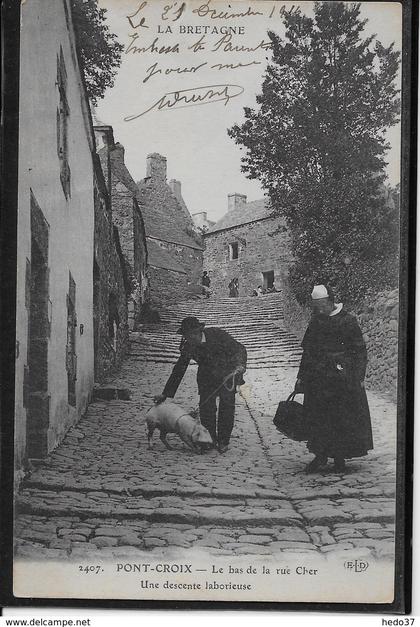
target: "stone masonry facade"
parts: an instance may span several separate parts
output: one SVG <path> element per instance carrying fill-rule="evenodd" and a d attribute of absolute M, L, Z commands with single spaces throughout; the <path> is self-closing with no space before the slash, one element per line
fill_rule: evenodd
<path fill-rule="evenodd" d="M 175 180 L 167 181 L 167 165 L 165 156 L 155 153 L 148 155 L 146 177 L 138 183 L 138 193 L 137 197 L 144 220 L 146 232 L 150 286 L 150 303 L 158 308 L 168 302 L 176 302 L 186 298 L 190 298 L 200 293 L 200 280 L 203 264 L 203 253 L 201 237 L 197 234 L 195 225 L 182 198 L 180 182 Z"/>
<path fill-rule="evenodd" d="M 395 401 L 397 396 L 398 366 L 398 334 L 399 304 L 398 289 L 391 291 L 378 293 L 373 300 L 366 301 L 358 314 L 358 319 L 365 337 L 368 352 L 369 360 L 366 378 L 368 384 L 375 389 L 389 394 Z"/>
<path fill-rule="evenodd" d="M 205 248 L 204 257 L 204 270 L 208 271 L 211 281 L 211 290 L 218 296 L 225 296 L 229 295 L 228 286 L 229 282 L 236 276 L 239 280 L 239 296 L 251 295 L 253 290 L 260 285 L 266 287 L 265 283 L 270 279 L 270 272 L 277 290 L 281 289 L 283 273 L 288 266 L 291 259 L 288 234 L 281 220 L 277 218 L 270 217 L 268 211 L 264 206 L 264 200 L 251 203 L 246 203 L 246 198 L 242 196 L 236 195 L 245 200 L 242 204 L 244 211 L 243 219 L 240 214 L 242 210 L 241 204 L 237 203 L 223 218 L 204 235 Z M 250 212 L 247 205 L 256 205 L 255 211 Z M 232 226 L 229 215 L 230 211 L 235 217 Z M 253 216 L 259 219 L 252 221 Z M 232 247 L 237 248 L 234 252 Z"/>
<path fill-rule="evenodd" d="M 95 173 L 95 222 L 94 245 L 95 251 L 93 273 L 93 298 L 95 374 L 95 382 L 102 382 L 107 375 L 118 367 L 126 354 L 128 345 L 128 327 L 127 296 L 129 288 L 127 274 L 127 270 L 120 244 L 118 230 L 113 223 L 111 202 L 106 187 L 100 164 L 98 158 Z"/>
<path fill-rule="evenodd" d="M 111 127 L 103 125 L 95 128 L 101 146 L 99 153 L 103 169 L 106 174 L 108 187 L 112 203 L 113 221 L 118 230 L 129 283 L 128 303 L 129 319 L 129 326 L 132 330 L 140 320 L 142 308 L 147 299 L 148 293 L 147 262 L 147 249 L 144 224 L 137 198 L 138 191 L 137 186 L 125 164 L 125 154 L 124 147 L 119 143 L 114 141 L 113 133 Z"/>

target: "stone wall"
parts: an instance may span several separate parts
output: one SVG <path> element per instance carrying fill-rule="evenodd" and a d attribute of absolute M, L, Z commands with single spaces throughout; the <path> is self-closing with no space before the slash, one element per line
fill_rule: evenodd
<path fill-rule="evenodd" d="M 150 300 L 151 306 L 159 312 L 167 305 L 173 304 L 180 301 L 180 294 L 184 298 L 188 288 L 188 283 L 186 274 L 169 270 L 170 269 L 149 267 Z"/>
<path fill-rule="evenodd" d="M 205 234 L 204 239 L 205 248 L 204 253 L 203 267 L 210 275 L 212 292 L 220 296 L 228 296 L 228 285 L 232 278 L 239 277 L 239 291 L 241 296 L 250 295 L 257 286 L 263 284 L 263 272 L 274 271 L 275 284 L 278 291 L 282 286 L 282 276 L 290 262 L 289 239 L 286 230 L 281 227 L 281 231 L 273 235 L 279 225 L 275 219 L 269 218 L 252 223 L 230 228 L 212 233 Z M 229 245 L 238 242 L 238 258 L 229 260 Z"/>
<path fill-rule="evenodd" d="M 382 392 L 389 393 L 395 400 L 397 395 L 398 357 L 398 320 L 399 300 L 398 289 L 388 292 L 381 292 L 360 308 L 357 316 L 365 338 L 369 359 L 366 380 L 369 386 Z"/>
<path fill-rule="evenodd" d="M 304 307 L 299 304 L 295 298 L 289 285 L 287 274 L 285 271 L 282 278 L 282 289 L 284 322 L 289 331 L 295 334 L 299 341 L 301 342 L 309 322 L 311 315 L 311 311 L 309 307 Z"/>
<path fill-rule="evenodd" d="M 134 270 L 134 201 L 131 192 L 124 187 L 115 177 L 112 177 L 112 190 L 111 194 L 112 202 L 112 206 L 113 222 L 118 229 L 122 251 L 131 268 Z"/>
<path fill-rule="evenodd" d="M 348 311 L 355 314 L 361 327 L 366 344 L 368 356 L 368 365 L 366 375 L 366 385 L 370 388 L 388 394 L 396 401 L 397 394 L 398 356 L 398 310 L 399 306 L 398 289 L 393 291 L 377 293 L 366 301 L 353 307 L 347 307 Z M 309 308 L 299 305 L 292 294 L 285 277 L 283 281 L 284 313 L 285 326 L 301 340 L 307 327 L 311 314 Z"/>
<path fill-rule="evenodd" d="M 134 329 L 141 320 L 141 311 L 144 304 L 148 299 L 149 295 L 148 271 L 147 264 L 148 258 L 144 224 L 141 212 L 136 199 L 133 200 L 133 224 L 134 246 L 134 281 L 132 281 L 131 289 L 129 299 L 132 305 L 132 314 L 129 318 L 130 329 Z"/>
<path fill-rule="evenodd" d="M 113 370 L 119 366 L 126 353 L 128 346 L 128 319 L 127 296 L 128 285 L 125 260 L 122 254 L 117 228 L 113 225 L 110 200 L 106 189 L 100 166 L 96 169 L 95 208 L 95 230 L 94 234 L 95 250 L 94 268 L 93 272 L 94 280 L 94 343 L 95 365 L 95 382 L 101 382 Z"/>
<path fill-rule="evenodd" d="M 20 88 L 31 96 L 20 99 L 19 107 L 19 139 L 17 235 L 16 317 L 15 410 L 15 465 L 20 471 L 27 457 L 36 458 L 52 450 L 61 442 L 69 428 L 79 420 L 86 410 L 94 384 L 92 276 L 94 216 L 94 176 L 92 158 L 95 146 L 91 130 L 88 103 L 81 80 L 68 0 L 34 0 L 21 6 L 20 23 Z M 48 226 L 48 255 L 44 296 L 47 307 L 48 325 L 43 325 L 41 342 L 47 342 L 48 387 L 36 388 L 38 369 L 35 359 L 31 369 L 28 362 L 31 350 L 39 341 L 29 328 L 29 321 L 37 306 L 36 299 L 31 299 L 31 267 L 38 266 L 31 221 L 32 207 L 36 205 Z M 63 131 L 60 141 L 67 136 L 66 149 L 59 157 L 56 119 L 58 102 L 65 92 L 69 113 L 65 123 L 58 126 Z M 72 330 L 73 348 L 68 353 L 68 305 L 70 286 L 74 293 L 72 317 L 77 324 Z M 42 435 L 42 442 L 32 441 L 34 431 Z"/>
<path fill-rule="evenodd" d="M 196 294 L 199 289 L 203 263 L 203 254 L 201 237 L 196 232 L 194 223 L 182 198 L 181 183 L 175 180 L 167 181 L 167 165 L 165 157 L 156 153 L 148 154 L 146 178 L 139 182 L 137 199 L 144 219 L 147 241 L 152 240 L 155 244 L 155 254 L 153 258 L 153 264 L 149 263 L 150 293 L 151 302 L 155 305 L 165 300 L 165 290 L 170 301 L 187 299 Z M 157 247 L 165 252 L 160 260 L 159 251 Z M 161 271 L 161 277 L 157 276 Z"/>
<path fill-rule="evenodd" d="M 197 291 L 197 287 L 201 285 L 201 280 L 203 265 L 203 255 L 202 251 L 171 243 L 161 242 L 161 246 L 170 253 L 172 258 L 179 264 L 182 266 L 186 274 L 186 280 L 178 287 L 182 292 L 183 298 L 187 298 L 200 292 L 201 294 L 201 288 Z"/>
<path fill-rule="evenodd" d="M 145 230 L 143 219 L 136 196 L 138 192 L 137 186 L 125 165 L 125 152 L 123 146 L 118 143 L 113 143 L 113 136 L 111 132 L 102 131 L 101 137 L 106 140 L 99 152 L 102 165 L 109 173 L 108 185 L 111 195 L 113 224 L 117 227 L 122 251 L 126 264 L 130 287 L 128 296 L 129 324 L 130 329 L 134 329 L 139 321 L 141 309 L 148 296 L 147 263 L 147 250 Z M 99 136 L 100 128 L 96 130 Z"/>

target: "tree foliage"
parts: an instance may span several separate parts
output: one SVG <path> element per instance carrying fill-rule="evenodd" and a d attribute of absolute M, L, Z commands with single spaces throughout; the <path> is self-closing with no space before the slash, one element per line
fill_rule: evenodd
<path fill-rule="evenodd" d="M 110 31 L 106 23 L 106 10 L 98 7 L 97 0 L 71 0 L 72 4 L 73 22 L 76 36 L 79 59 L 83 73 L 89 98 L 94 106 L 104 95 L 106 89 L 113 86 L 116 73 L 120 65 L 123 45 L 117 41 L 117 36 Z"/>
<path fill-rule="evenodd" d="M 270 199 L 274 212 L 286 217 L 295 260 L 290 276 L 297 297 L 302 302 L 314 282 L 330 282 L 344 295 L 359 298 L 372 285 L 380 289 L 393 286 L 397 278 L 398 232 L 398 211 L 384 187 L 387 145 L 385 131 L 398 121 L 400 102 L 395 84 L 399 66 L 399 54 L 392 45 L 385 47 L 373 36 L 363 37 L 366 21 L 360 18 L 360 4 L 335 2 L 315 3 L 313 18 L 303 14 L 300 8 L 283 9 L 282 14 L 286 30 L 284 39 L 271 31 L 272 59 L 267 68 L 256 109 L 245 108 L 245 122 L 228 130 L 229 135 L 246 150 L 242 160 L 242 169 L 248 177 L 260 180 Z"/>

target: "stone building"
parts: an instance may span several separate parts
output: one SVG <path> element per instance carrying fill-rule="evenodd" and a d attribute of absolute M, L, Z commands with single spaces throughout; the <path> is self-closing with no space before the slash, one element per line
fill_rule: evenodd
<path fill-rule="evenodd" d="M 213 294 L 224 296 L 228 295 L 228 284 L 234 278 L 239 278 L 239 295 L 250 295 L 254 289 L 260 285 L 264 288 L 271 288 L 274 283 L 277 290 L 281 289 L 283 273 L 287 271 L 291 258 L 288 236 L 284 221 L 280 218 L 272 216 L 268 204 L 264 199 L 248 202 L 246 196 L 241 194 L 230 194 L 228 198 L 228 212 L 204 234 L 205 249 L 203 267 L 209 273 Z"/>
<path fill-rule="evenodd" d="M 175 180 L 167 181 L 167 169 L 166 158 L 156 153 L 148 155 L 146 177 L 138 183 L 138 199 L 145 225 L 148 256 L 148 268 L 150 299 L 152 305 L 158 307 L 190 297 L 201 292 L 200 283 L 203 259 L 203 252 L 201 238 L 196 231 L 194 223 L 182 197 L 180 182 Z"/>
<path fill-rule="evenodd" d="M 107 189 L 99 158 L 95 160 L 95 178 L 94 199 L 95 215 L 93 277 L 93 319 L 94 341 L 94 364 L 95 382 L 102 382 L 107 374 L 119 366 L 127 351 L 129 330 L 127 301 L 130 288 L 126 264 L 121 247 L 118 229 L 113 223 L 111 199 Z"/>
<path fill-rule="evenodd" d="M 145 228 L 137 197 L 139 193 L 138 187 L 125 164 L 125 151 L 123 145 L 114 141 L 113 128 L 102 124 L 95 127 L 99 155 L 108 189 L 111 197 L 113 223 L 118 229 L 122 252 L 124 257 L 129 285 L 128 305 L 129 313 L 129 325 L 132 330 L 141 318 L 142 308 L 148 297 L 148 285 L 147 268 L 148 258 Z"/>
<path fill-rule="evenodd" d="M 69 427 L 76 423 L 84 413 L 90 400 L 95 378 L 95 360 L 104 362 L 98 370 L 105 371 L 110 366 L 101 347 L 105 337 L 113 341 L 111 348 L 115 355 L 123 351 L 126 297 L 117 237 L 112 227 L 109 201 L 97 154 L 89 105 L 80 71 L 72 22 L 70 0 L 34 0 L 21 5 L 20 64 L 19 154 L 17 249 L 16 349 L 15 388 L 15 459 L 18 481 L 27 458 L 42 458 L 61 441 Z"/>

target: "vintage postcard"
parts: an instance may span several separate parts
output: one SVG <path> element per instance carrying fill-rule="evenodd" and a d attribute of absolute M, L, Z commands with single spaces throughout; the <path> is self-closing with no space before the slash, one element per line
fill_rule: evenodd
<path fill-rule="evenodd" d="M 395 2 L 281 2 L 270 0 L 24 0 L 20 9 L 19 129 L 16 297 L 15 464 L 13 593 L 16 600 L 32 598 L 73 600 L 331 603 L 392 605 L 402 590 L 394 584 L 404 565 L 403 504 L 404 433 L 407 426 L 405 368 L 408 220 L 408 134 L 403 64 L 410 4 Z"/>

